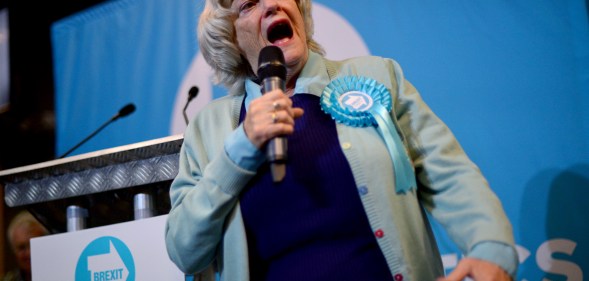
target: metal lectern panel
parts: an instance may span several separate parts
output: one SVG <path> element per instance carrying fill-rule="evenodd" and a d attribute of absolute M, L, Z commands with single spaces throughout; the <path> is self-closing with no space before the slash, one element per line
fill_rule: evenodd
<path fill-rule="evenodd" d="M 59 210 L 55 211 L 59 217 L 50 214 L 55 209 L 61 209 L 71 202 L 86 202 L 86 208 L 93 210 L 100 210 L 100 217 L 91 218 L 96 222 L 94 226 L 110 223 L 114 223 L 132 216 L 132 210 L 127 207 L 132 205 L 132 198 L 128 198 L 127 194 L 138 190 L 151 192 L 160 197 L 163 202 L 160 207 L 166 208 L 169 204 L 169 198 L 164 187 L 169 190 L 169 184 L 177 174 L 178 170 L 179 153 L 183 140 L 181 134 L 168 137 L 74 156 L 7 170 L 0 171 L 0 183 L 4 188 L 4 198 L 8 207 L 26 207 L 48 224 L 57 223 L 61 224 L 65 218 Z M 118 207 L 130 214 L 117 214 L 121 219 L 113 219 L 114 215 L 102 209 Z M 51 227 L 55 231 L 63 231 L 63 225 Z M 158 213 L 167 212 L 167 210 L 162 210 Z"/>
<path fill-rule="evenodd" d="M 26 205 L 84 195 L 124 188 L 149 184 L 173 179 L 178 172 L 178 153 L 167 155 L 154 156 L 150 158 L 115 164 L 109 166 L 88 168 L 84 170 L 50 176 L 10 183 L 5 184 L 5 201 L 8 206 L 13 207 Z"/>

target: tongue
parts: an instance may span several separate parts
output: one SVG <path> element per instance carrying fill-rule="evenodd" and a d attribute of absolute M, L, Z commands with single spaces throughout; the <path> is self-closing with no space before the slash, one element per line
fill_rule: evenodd
<path fill-rule="evenodd" d="M 291 38 L 292 36 L 292 31 L 291 26 L 285 23 L 280 23 L 275 26 L 271 28 L 271 29 L 268 33 L 268 39 L 271 43 L 275 43 L 282 40 Z"/>

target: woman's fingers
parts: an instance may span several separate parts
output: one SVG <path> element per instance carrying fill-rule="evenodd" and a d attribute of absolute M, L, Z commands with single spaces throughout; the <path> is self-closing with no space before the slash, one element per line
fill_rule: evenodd
<path fill-rule="evenodd" d="M 302 109 L 292 107 L 292 101 L 288 96 L 284 95 L 282 91 L 277 90 L 265 94 L 261 97 L 256 99 L 251 102 L 244 122 L 244 127 L 246 134 L 250 140 L 256 147 L 261 148 L 268 140 L 281 135 L 291 135 L 294 131 L 295 119 L 300 117 L 304 113 Z"/>

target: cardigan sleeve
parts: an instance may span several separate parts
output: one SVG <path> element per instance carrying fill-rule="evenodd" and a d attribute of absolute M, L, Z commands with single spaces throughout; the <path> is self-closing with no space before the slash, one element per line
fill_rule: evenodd
<path fill-rule="evenodd" d="M 233 129 L 231 125 L 223 126 L 222 120 L 213 109 L 205 112 L 190 124 L 185 132 L 184 141 L 180 152 L 178 174 L 171 184 L 170 191 L 171 209 L 168 216 L 165 232 L 166 245 L 169 257 L 178 267 L 182 271 L 186 273 L 197 273 L 206 269 L 215 259 L 220 242 L 222 238 L 226 219 L 236 205 L 239 193 L 248 181 L 255 175 L 255 171 L 246 170 L 235 164 L 228 156 L 224 148 L 224 139 Z"/>
<path fill-rule="evenodd" d="M 487 260 L 499 265 L 511 275 L 515 276 L 518 263 L 513 234 L 511 225 L 498 198 L 494 193 L 478 167 L 470 160 L 447 125 L 435 115 L 422 99 L 418 92 L 404 77 L 400 65 L 392 60 L 387 60 L 391 72 L 394 76 L 396 91 L 394 111 L 409 151 L 410 157 L 415 167 L 420 201 L 425 208 L 445 229 L 451 238 L 466 255 Z"/>

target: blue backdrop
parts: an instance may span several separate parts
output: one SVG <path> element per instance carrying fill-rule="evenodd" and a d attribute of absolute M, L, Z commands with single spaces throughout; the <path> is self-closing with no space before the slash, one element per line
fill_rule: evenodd
<path fill-rule="evenodd" d="M 401 64 L 408 79 L 415 85 L 429 105 L 453 130 L 466 151 L 479 166 L 502 201 L 514 228 L 521 265 L 517 280 L 583 280 L 584 273 L 589 271 L 589 219 L 583 210 L 589 203 L 589 29 L 586 0 L 446 1 L 422 0 L 372 0 L 358 1 L 316 0 L 317 7 L 339 16 L 350 24 L 332 26 L 351 42 L 357 42 L 357 34 L 369 54 L 394 58 Z M 185 90 L 193 83 L 201 88 L 197 107 L 225 93 L 221 88 L 205 85 L 210 74 L 199 57 L 195 32 L 197 16 L 202 9 L 202 2 L 194 0 L 120 0 L 109 2 L 60 21 L 52 27 L 55 67 L 57 130 L 57 154 L 60 155 L 98 127 L 127 103 L 134 102 L 138 108 L 134 114 L 118 121 L 75 152 L 81 153 L 163 137 L 180 132 L 176 120 L 185 101 Z M 452 269 L 460 255 L 441 230 L 435 228 L 447 269 Z"/>

